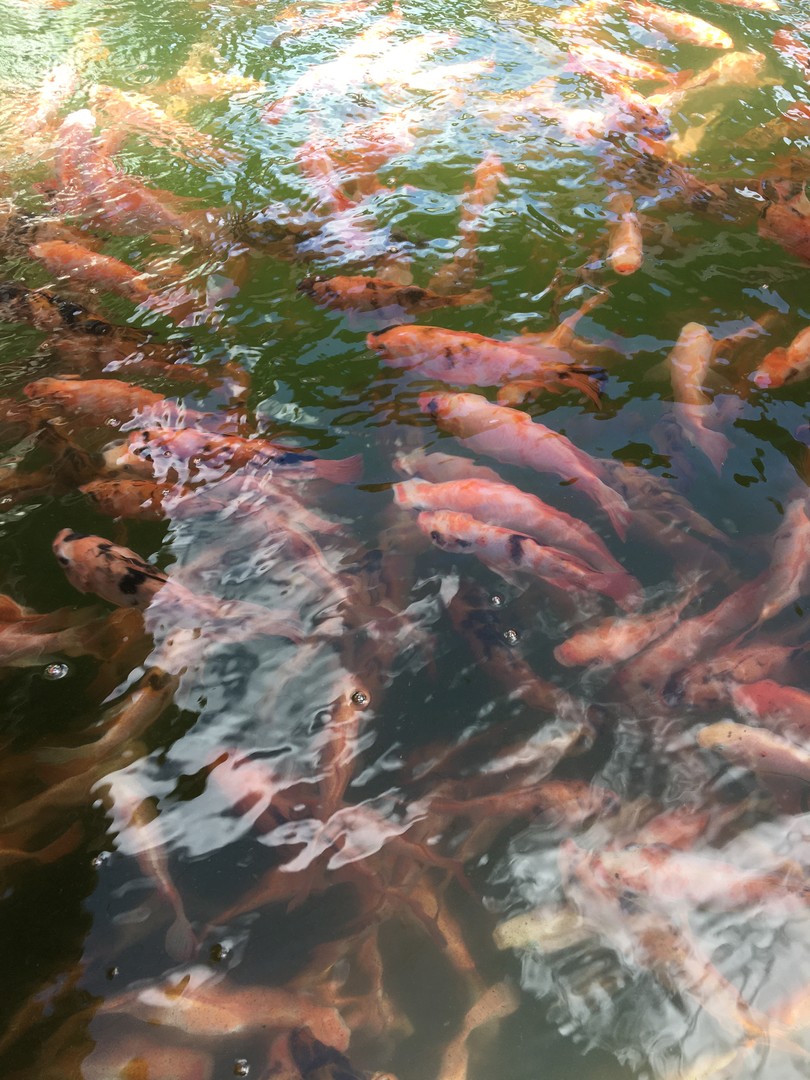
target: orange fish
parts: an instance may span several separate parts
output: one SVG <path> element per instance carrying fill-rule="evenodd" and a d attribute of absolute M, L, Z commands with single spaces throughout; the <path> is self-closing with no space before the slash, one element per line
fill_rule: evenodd
<path fill-rule="evenodd" d="M 225 150 L 210 136 L 203 134 L 189 124 L 170 115 L 148 97 L 135 91 L 127 91 L 97 84 L 91 90 L 90 99 L 93 106 L 130 132 L 140 132 L 156 147 L 165 147 L 178 156 L 198 166 L 235 164 L 241 160 L 241 155 Z"/>
<path fill-rule="evenodd" d="M 769 203 L 762 211 L 758 226 L 759 235 L 780 244 L 785 250 L 806 262 L 810 262 L 810 202 L 803 189 L 799 194 L 789 199 Z"/>
<path fill-rule="evenodd" d="M 757 615 L 760 622 L 770 619 L 795 602 L 808 591 L 810 564 L 810 516 L 807 511 L 807 499 L 796 499 L 786 506 L 783 522 L 773 538 L 771 549 L 771 567 L 768 579 L 768 587 Z"/>
<path fill-rule="evenodd" d="M 611 617 L 578 632 L 554 649 L 555 659 L 564 666 L 577 666 L 595 663 L 602 665 L 617 664 L 632 657 L 669 631 L 678 621 L 684 609 L 694 598 L 693 592 L 689 590 L 671 604 L 646 614 L 636 614 L 625 617 Z"/>
<path fill-rule="evenodd" d="M 179 319 L 195 301 L 186 290 L 179 288 L 172 289 L 170 295 L 164 296 L 155 295 L 161 286 L 154 278 L 141 273 L 127 264 L 113 257 L 95 252 L 77 243 L 54 240 L 33 245 L 29 250 L 31 255 L 44 263 L 48 271 L 72 281 L 81 282 L 108 290 L 122 296 L 136 304 L 141 304 L 151 309 L 172 314 Z"/>
<path fill-rule="evenodd" d="M 800 745 L 768 730 L 729 721 L 722 721 L 700 729 L 696 738 L 701 747 L 717 751 L 730 761 L 764 777 L 770 776 L 779 780 L 796 778 L 805 783 L 810 782 L 810 753 Z"/>
<path fill-rule="evenodd" d="M 607 259 L 608 265 L 617 273 L 624 276 L 636 272 L 643 265 L 643 240 L 638 218 L 634 210 L 633 197 L 628 194 L 615 194 L 610 201 L 610 210 L 618 217 L 610 230 Z"/>
<path fill-rule="evenodd" d="M 587 73 L 598 72 L 637 81 L 668 82 L 673 81 L 673 74 L 661 65 L 612 50 L 587 39 L 572 43 L 569 47 L 569 55 L 573 69 Z"/>
<path fill-rule="evenodd" d="M 46 75 L 38 93 L 34 109 L 23 123 L 23 131 L 30 136 L 36 135 L 49 126 L 55 118 L 63 105 L 75 93 L 78 83 L 77 73 L 70 64 L 63 63 L 54 66 Z"/>
<path fill-rule="evenodd" d="M 770 351 L 749 378 L 761 389 L 780 387 L 788 383 L 801 380 L 810 375 L 810 327 L 804 329 L 784 348 L 778 347 Z"/>
<path fill-rule="evenodd" d="M 336 1008 L 320 1005 L 307 995 L 273 987 L 231 985 L 226 981 L 213 978 L 210 968 L 192 968 L 173 983 L 158 984 L 125 991 L 117 997 L 108 997 L 100 1008 L 103 1013 L 122 1013 L 205 1040 L 218 1040 L 228 1036 L 256 1034 L 264 1036 L 267 1031 L 308 1027 L 318 1039 L 340 1050 L 347 1050 L 350 1032 Z"/>
<path fill-rule="evenodd" d="M 175 920 L 167 932 L 165 940 L 167 954 L 175 961 L 187 962 L 193 954 L 197 944 L 180 895 L 170 876 L 164 838 L 160 835 L 156 813 L 144 791 L 131 773 L 119 771 L 112 774 L 103 782 L 111 791 L 117 830 L 117 847 L 135 855 L 144 873 L 154 881 L 160 893 L 174 911 Z"/>
<path fill-rule="evenodd" d="M 395 327 L 367 335 L 367 346 L 379 354 L 388 365 L 417 371 L 419 375 L 458 385 L 490 386 L 520 380 L 531 380 L 534 385 L 558 391 L 571 388 L 580 390 L 599 403 L 598 383 L 595 378 L 602 370 L 570 363 L 569 354 L 550 346 L 523 345 L 518 338 L 509 344 L 476 334 L 435 327 L 414 325 Z"/>
<path fill-rule="evenodd" d="M 624 499 L 601 479 L 597 462 L 575 446 L 567 438 L 513 409 L 491 404 L 483 397 L 467 393 L 424 393 L 418 397 L 420 409 L 435 419 L 441 427 L 456 435 L 471 449 L 489 454 L 502 462 L 528 466 L 540 472 L 555 473 L 565 480 L 576 480 L 582 491 L 606 512 L 619 536 L 623 539 L 631 520 L 630 510 Z"/>
<path fill-rule="evenodd" d="M 625 576 L 628 598 L 632 596 L 638 599 L 640 587 L 633 577 L 614 559 L 599 536 L 584 523 L 509 484 L 473 478 L 432 484 L 424 481 L 412 480 L 394 485 L 393 490 L 397 505 L 416 510 L 450 510 L 468 514 L 485 523 L 527 534 L 539 542 L 569 552 L 601 572 Z"/>
<path fill-rule="evenodd" d="M 675 41 L 693 45 L 715 48 L 729 49 L 733 48 L 733 41 L 727 33 L 705 21 L 682 11 L 665 8 L 648 0 L 626 0 L 625 7 L 631 20 L 656 30 Z"/>
<path fill-rule="evenodd" d="M 23 388 L 23 392 L 28 398 L 54 408 L 58 411 L 89 425 L 102 426 L 112 421 L 122 423 L 130 419 L 139 411 L 161 406 L 166 402 L 162 396 L 146 389 L 116 380 L 109 379 L 91 380 L 44 378 L 30 383 Z"/>
<path fill-rule="evenodd" d="M 112 517 L 136 520 L 162 521 L 166 515 L 163 506 L 163 498 L 174 489 L 171 484 L 157 484 L 153 481 L 130 478 L 123 478 L 114 480 L 95 480 L 81 486 L 79 490 L 88 496 L 99 511 Z"/>
<path fill-rule="evenodd" d="M 300 628 L 292 617 L 243 601 L 227 601 L 211 596 L 193 593 L 129 549 L 113 544 L 102 537 L 82 534 L 63 528 L 53 541 L 53 550 L 69 581 L 80 593 L 91 592 L 120 607 L 134 607 L 146 611 L 159 599 L 160 612 L 168 612 L 177 625 L 194 628 L 213 623 L 235 627 L 249 636 L 256 634 L 287 637 L 299 643 L 303 638 Z"/>
<path fill-rule="evenodd" d="M 774 32 L 773 43 L 777 50 L 802 69 L 806 77 L 810 78 L 810 47 L 806 46 L 789 28 L 784 27 Z"/>
<path fill-rule="evenodd" d="M 491 291 L 486 288 L 455 296 L 444 295 L 413 285 L 406 285 L 380 278 L 358 276 L 354 277 L 338 276 L 330 278 L 307 278 L 299 284 L 298 289 L 313 298 L 315 302 L 327 307 L 341 310 L 372 311 L 395 307 L 407 313 L 428 311 L 443 307 L 462 307 L 486 302 L 491 299 Z"/>
<path fill-rule="evenodd" d="M 161 480 L 170 468 L 185 477 L 203 468 L 210 469 L 231 470 L 248 467 L 258 469 L 279 470 L 280 475 L 286 475 L 326 479 L 334 483 L 350 483 L 358 479 L 362 471 L 362 459 L 359 455 L 341 460 L 322 460 L 314 454 L 279 445 L 263 438 L 246 439 L 235 436 L 216 435 L 197 428 L 166 429 L 132 431 L 129 437 L 129 451 L 137 461 L 152 462 L 153 466 L 160 465 Z"/>
<path fill-rule="evenodd" d="M 754 720 L 778 733 L 794 733 L 803 737 L 810 735 L 810 694 L 798 688 L 783 685 L 768 679 L 731 686 L 730 696 L 735 708 L 747 719 Z"/>
<path fill-rule="evenodd" d="M 670 367 L 675 401 L 674 409 L 676 421 L 689 442 L 702 450 L 710 461 L 719 474 L 732 443 L 714 427 L 718 422 L 717 411 L 703 385 L 716 349 L 714 340 L 706 328 L 698 323 L 689 323 L 684 326 L 668 361 Z"/>
<path fill-rule="evenodd" d="M 463 554 L 474 554 L 486 565 L 509 580 L 517 572 L 529 573 L 561 589 L 585 593 L 598 592 L 611 597 L 624 609 L 633 608 L 638 596 L 628 597 L 625 571 L 620 574 L 597 572 L 585 562 L 558 549 L 540 545 L 528 535 L 480 522 L 468 514 L 452 511 L 422 511 L 417 518 L 419 528 L 442 550 Z"/>

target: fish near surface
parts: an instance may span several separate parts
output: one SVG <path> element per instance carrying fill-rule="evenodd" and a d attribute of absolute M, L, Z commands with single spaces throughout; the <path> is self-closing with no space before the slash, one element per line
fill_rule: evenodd
<path fill-rule="evenodd" d="M 778 243 L 790 253 L 806 262 L 810 262 L 810 201 L 804 191 L 790 199 L 772 202 L 763 209 L 759 219 L 758 230 L 760 236 Z"/>
<path fill-rule="evenodd" d="M 86 424 L 101 427 L 111 422 L 124 423 L 142 410 L 162 406 L 166 400 L 161 395 L 135 385 L 112 379 L 86 380 L 64 378 L 43 378 L 27 384 L 22 391 L 31 400 L 54 408 L 59 412 Z"/>
<path fill-rule="evenodd" d="M 246 601 L 225 601 L 209 595 L 193 593 L 141 558 L 131 550 L 111 543 L 102 537 L 80 534 L 64 529 L 54 539 L 53 550 L 70 583 L 80 592 L 90 592 L 120 607 L 135 607 L 145 611 L 158 601 L 160 613 L 167 612 L 173 624 L 194 628 L 212 623 L 231 627 L 250 636 L 255 633 L 285 636 L 299 643 L 302 639 L 301 629 L 292 617 Z"/>
<path fill-rule="evenodd" d="M 798 688 L 781 684 L 769 679 L 762 680 L 731 686 L 730 697 L 735 707 L 744 718 L 753 720 L 778 733 L 794 733 L 806 738 L 810 735 L 810 693 Z"/>
<path fill-rule="evenodd" d="M 706 328 L 698 323 L 689 323 L 684 326 L 668 361 L 670 367 L 675 401 L 674 412 L 679 426 L 690 443 L 703 451 L 719 474 L 731 446 L 729 440 L 712 426 L 718 423 L 717 411 L 709 396 L 703 389 L 706 375 L 715 353 L 715 342 Z"/>
<path fill-rule="evenodd" d="M 112 517 L 136 520 L 162 521 L 166 516 L 163 506 L 163 498 L 174 489 L 170 484 L 158 484 L 152 481 L 130 478 L 109 480 L 101 479 L 88 482 L 79 488 L 82 493 L 88 496 L 100 512 Z"/>
<path fill-rule="evenodd" d="M 786 384 L 805 379 L 810 375 L 810 326 L 801 331 L 786 347 L 778 347 L 770 351 L 750 377 L 752 382 L 761 389 L 776 389 Z"/>
<path fill-rule="evenodd" d="M 184 479 L 202 469 L 225 471 L 246 468 L 276 470 L 281 474 L 293 477 L 325 479 L 334 483 L 350 483 L 358 479 L 362 472 L 362 459 L 359 455 L 339 460 L 320 459 L 315 454 L 280 445 L 261 437 L 251 439 L 214 434 L 195 427 L 171 429 L 166 428 L 144 429 L 131 432 L 128 439 L 128 449 L 136 462 L 151 462 L 160 480 L 165 477 L 168 469 L 175 471 Z"/>
<path fill-rule="evenodd" d="M 523 379 L 531 379 L 548 388 L 577 389 L 599 403 L 598 385 L 593 379 L 601 370 L 573 364 L 568 353 L 552 347 L 540 347 L 502 342 L 476 334 L 427 326 L 401 326 L 368 334 L 367 347 L 379 354 L 388 365 L 417 371 L 420 375 L 459 385 L 491 386 Z"/>
<path fill-rule="evenodd" d="M 810 587 L 810 517 L 808 513 L 806 497 L 792 501 L 785 509 L 783 521 L 772 540 L 771 551 L 771 566 L 767 588 L 757 615 L 757 621 L 761 622 L 771 618 L 801 598 Z"/>
<path fill-rule="evenodd" d="M 625 7 L 631 20 L 656 30 L 675 41 L 705 47 L 727 49 L 733 48 L 733 41 L 726 32 L 701 19 L 681 11 L 666 8 L 646 0 L 626 0 Z"/>
<path fill-rule="evenodd" d="M 604 510 L 620 538 L 624 539 L 633 515 L 624 499 L 601 479 L 599 463 L 578 448 L 564 436 L 531 419 L 527 415 L 505 406 L 493 405 L 481 396 L 467 393 L 423 393 L 418 397 L 420 409 L 435 419 L 439 426 L 457 436 L 471 449 L 484 452 L 504 463 L 527 466 L 541 472 L 553 473 L 565 480 L 576 480 L 581 490 Z"/>
<path fill-rule="evenodd" d="M 617 273 L 626 276 L 636 272 L 643 265 L 643 240 L 638 218 L 635 212 L 632 195 L 619 193 L 610 200 L 610 208 L 617 218 L 611 228 L 607 258 L 608 265 Z"/>
<path fill-rule="evenodd" d="M 598 592 L 611 597 L 623 608 L 632 608 L 638 600 L 637 595 L 627 595 L 626 574 L 598 572 L 580 559 L 557 549 L 540 545 L 530 536 L 481 522 L 467 514 L 454 511 L 422 511 L 418 518 L 419 528 L 442 550 L 475 555 L 484 563 L 508 580 L 517 572 L 528 573 L 562 589 L 585 593 Z"/>
<path fill-rule="evenodd" d="M 486 302 L 491 299 L 490 289 L 475 290 L 461 295 L 444 295 L 413 285 L 404 285 L 398 282 L 379 278 L 338 276 L 331 278 L 307 278 L 298 285 L 299 290 L 310 296 L 318 304 L 334 309 L 367 312 L 396 307 L 407 313 L 416 313 L 444 307 L 460 307 Z"/>
<path fill-rule="evenodd" d="M 479 465 L 470 458 L 436 452 L 428 454 L 420 449 L 407 454 L 398 454 L 393 460 L 393 468 L 401 474 L 437 484 L 454 481 L 473 480 L 496 483 L 503 483 L 499 474 L 488 467 Z"/>
<path fill-rule="evenodd" d="M 614 559 L 599 536 L 583 522 L 546 504 L 540 499 L 504 482 L 472 478 L 432 484 L 414 479 L 393 486 L 396 505 L 419 510 L 448 510 L 466 513 L 486 523 L 528 534 L 539 542 L 569 552 L 605 573 L 626 574 L 628 593 L 637 593 L 640 587 L 633 577 Z"/>

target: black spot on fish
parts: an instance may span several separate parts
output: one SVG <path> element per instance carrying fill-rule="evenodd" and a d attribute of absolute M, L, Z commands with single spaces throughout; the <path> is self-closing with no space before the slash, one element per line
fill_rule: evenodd
<path fill-rule="evenodd" d="M 516 563 L 520 563 L 523 558 L 523 547 L 526 537 L 519 534 L 513 534 L 509 537 L 508 544 L 510 558 Z"/>
<path fill-rule="evenodd" d="M 147 579 L 147 574 L 131 566 L 118 583 L 119 591 L 125 595 L 134 595 Z"/>
<path fill-rule="evenodd" d="M 61 565 L 66 566 L 70 565 L 70 560 L 66 557 L 61 555 L 57 555 L 57 560 Z"/>
<path fill-rule="evenodd" d="M 276 465 L 291 465 L 318 460 L 316 455 L 303 453 L 287 452 L 278 455 L 273 459 Z"/>
<path fill-rule="evenodd" d="M 76 532 L 69 532 L 63 539 L 63 543 L 70 543 L 82 539 L 86 538 L 88 534 L 83 534 Z"/>

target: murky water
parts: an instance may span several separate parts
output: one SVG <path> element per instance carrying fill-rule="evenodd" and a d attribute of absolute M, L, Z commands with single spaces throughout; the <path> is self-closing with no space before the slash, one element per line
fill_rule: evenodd
<path fill-rule="evenodd" d="M 402 1080 L 550 1077 L 806 1077 L 809 1020 L 783 1003 L 806 987 L 808 970 L 806 766 L 779 758 L 752 772 L 712 749 L 700 732 L 721 719 L 790 728 L 780 705 L 754 720 L 739 687 L 770 678 L 801 691 L 808 680 L 802 518 L 808 471 L 806 373 L 797 360 L 785 385 L 755 377 L 768 353 L 790 344 L 808 323 L 805 204 L 808 93 L 800 49 L 810 10 L 797 3 L 766 12 L 693 0 L 688 11 L 730 35 L 738 67 L 699 86 L 700 74 L 732 51 L 671 40 L 618 2 L 571 21 L 571 9 L 524 2 L 307 4 L 2 2 L 2 282 L 0 289 L 0 590 L 47 625 L 4 606 L 0 857 L 3 970 L 1 1065 L 4 1077 L 175 1080 L 238 1076 L 310 1080 L 391 1073 Z M 643 589 L 645 613 L 680 602 L 663 634 L 741 594 L 739 618 L 664 652 L 564 667 L 558 647 L 618 608 L 598 592 L 564 590 L 436 543 L 392 497 L 404 454 L 454 453 L 587 523 Z M 422 391 L 494 392 L 385 364 L 365 335 L 413 322 L 502 340 L 551 331 L 581 310 L 569 359 L 598 368 L 599 404 L 559 380 L 518 408 L 572 441 L 631 506 L 624 542 L 582 483 L 455 439 Z M 63 528 L 120 544 L 168 575 L 141 615 L 118 577 L 105 595 L 98 568 L 82 595 L 51 551 Z M 351 273 L 434 289 L 436 309 L 328 310 L 301 282 Z M 248 462 L 168 444 L 120 467 L 123 441 L 177 427 L 278 443 Z M 686 323 L 702 323 L 717 342 L 697 407 L 676 389 L 667 360 Z M 158 405 L 117 396 L 58 398 L 31 383 L 60 376 L 116 380 L 154 391 Z M 155 513 L 107 511 L 88 483 L 159 480 Z M 593 43 L 662 66 L 670 80 L 602 81 Z M 54 240 L 81 243 L 148 276 L 121 284 L 58 250 L 29 250 Z M 622 215 L 643 235 L 643 264 L 622 276 L 607 256 Z M 714 469 L 702 419 L 690 428 L 690 406 L 729 441 Z M 780 245 L 761 215 L 786 205 L 793 216 Z M 762 651 L 749 678 L 732 648 Z M 700 663 L 732 656 L 712 685 Z M 772 40 L 786 26 L 800 35 L 788 49 Z M 653 114 L 637 94 L 665 95 Z M 615 629 L 590 658 L 605 660 Z"/>

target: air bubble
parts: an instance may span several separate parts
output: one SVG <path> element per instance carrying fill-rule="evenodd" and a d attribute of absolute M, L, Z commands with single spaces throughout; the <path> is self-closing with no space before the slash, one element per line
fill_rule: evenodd
<path fill-rule="evenodd" d="M 120 973 L 120 970 L 118 966 L 113 965 L 107 969 L 106 974 L 106 978 L 111 981 L 117 977 Z"/>
<path fill-rule="evenodd" d="M 352 702 L 357 705 L 363 707 L 369 703 L 369 696 L 363 692 L 358 690 L 353 693 L 351 697 Z"/>
<path fill-rule="evenodd" d="M 514 629 L 511 628 L 504 631 L 503 638 L 506 643 L 511 646 L 516 644 L 519 640 L 519 633 Z"/>
<path fill-rule="evenodd" d="M 493 607 L 498 607 L 502 606 L 504 602 L 504 598 L 499 594 L 493 594 L 490 598 L 490 602 Z"/>
<path fill-rule="evenodd" d="M 240 1077 L 244 1077 L 248 1075 L 249 1071 L 249 1065 L 246 1059 L 238 1059 L 234 1061 L 233 1068 L 233 1075 Z"/>
<path fill-rule="evenodd" d="M 43 670 L 43 677 L 50 681 L 56 681 L 67 676 L 70 671 L 69 666 L 65 663 L 51 663 Z"/>
<path fill-rule="evenodd" d="M 110 851 L 101 851 L 91 860 L 91 867 L 94 869 L 99 869 L 103 867 L 110 858 Z"/>
<path fill-rule="evenodd" d="M 210 950 L 210 957 L 213 963 L 220 963 L 227 959 L 230 953 L 230 949 L 225 945 L 220 943 L 215 943 Z"/>

